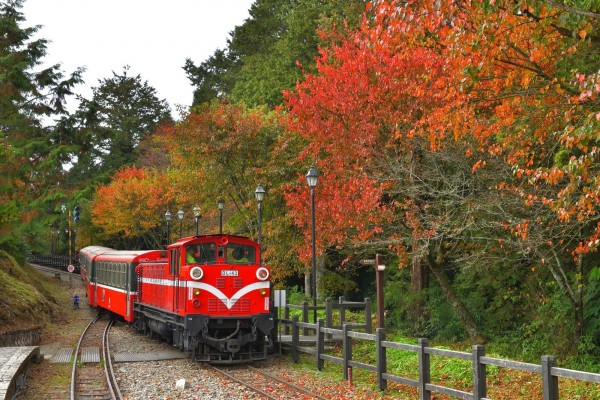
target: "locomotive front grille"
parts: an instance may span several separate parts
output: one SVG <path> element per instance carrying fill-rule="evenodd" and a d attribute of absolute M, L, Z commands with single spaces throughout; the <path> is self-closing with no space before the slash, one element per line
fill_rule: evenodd
<path fill-rule="evenodd" d="M 238 305 L 239 309 L 238 311 L 242 313 L 246 313 L 250 312 L 250 300 L 246 298 L 244 298 L 237 302 L 236 305 L 237 307 Z"/>
<path fill-rule="evenodd" d="M 224 313 L 228 312 L 237 313 L 246 313 L 250 312 L 250 299 L 245 298 L 238 300 L 230 310 L 228 310 L 224 302 L 219 299 L 212 298 L 208 300 L 208 312 L 219 313 Z"/>
<path fill-rule="evenodd" d="M 234 281 L 233 286 L 235 289 L 239 289 L 243 287 L 244 286 L 242 278 L 235 278 Z"/>

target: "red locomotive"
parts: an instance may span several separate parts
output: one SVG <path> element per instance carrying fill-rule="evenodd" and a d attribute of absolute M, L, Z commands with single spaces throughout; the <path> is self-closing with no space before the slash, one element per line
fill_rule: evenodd
<path fill-rule="evenodd" d="M 122 317 L 138 330 L 150 335 L 159 336 L 176 347 L 191 354 L 192 360 L 219 363 L 229 363 L 262 360 L 266 358 L 269 339 L 274 321 L 270 306 L 270 269 L 259 263 L 260 244 L 244 237 L 219 234 L 183 238 L 169 246 L 167 250 L 122 251 L 96 246 L 84 247 L 79 253 L 81 273 L 85 283 L 90 306 L 107 310 Z"/>

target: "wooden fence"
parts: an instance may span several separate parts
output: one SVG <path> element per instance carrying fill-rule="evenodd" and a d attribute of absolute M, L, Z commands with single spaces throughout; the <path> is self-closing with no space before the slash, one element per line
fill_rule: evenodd
<path fill-rule="evenodd" d="M 461 399 L 487 400 L 486 365 L 535 373 L 541 376 L 544 400 L 559 400 L 558 378 L 567 378 L 575 380 L 600 384 L 600 374 L 584 372 L 560 368 L 556 367 L 556 357 L 547 355 L 542 357 L 540 365 L 495 358 L 485 356 L 485 346 L 474 345 L 471 353 L 429 347 L 428 339 L 418 339 L 418 345 L 412 345 L 387 341 L 385 330 L 378 328 L 375 334 L 354 331 L 351 329 L 364 328 L 364 324 L 346 324 L 340 329 L 326 327 L 323 319 L 318 320 L 317 324 L 304 322 L 300 322 L 298 316 L 294 316 L 290 323 L 292 332 L 292 357 L 295 362 L 299 362 L 299 352 L 314 354 L 317 369 L 321 370 L 324 366 L 324 361 L 341 364 L 344 372 L 344 379 L 348 379 L 353 367 L 373 372 L 377 375 L 378 388 L 385 391 L 389 381 L 418 388 L 421 400 L 429 400 L 432 393 L 438 393 Z M 430 383 L 431 369 L 430 359 L 431 355 L 472 361 L 472 393 Z M 386 349 L 397 349 L 417 353 L 419 379 L 412 379 L 387 373 Z M 353 360 L 352 345 L 353 339 L 365 340 L 375 342 L 376 366 Z M 325 353 L 325 335 L 342 335 L 343 357 L 336 357 Z M 316 332 L 316 347 L 299 347 L 300 328 Z M 280 321 L 280 323 L 287 323 L 290 321 Z"/>
<path fill-rule="evenodd" d="M 327 298 L 324 306 L 309 306 L 306 301 L 301 305 L 297 305 L 287 304 L 284 311 L 284 319 L 279 321 L 283 322 L 286 336 L 290 334 L 291 321 L 290 318 L 290 310 L 295 309 L 302 311 L 302 322 L 308 323 L 309 319 L 309 311 L 316 310 L 325 310 L 325 326 L 331 328 L 336 328 L 341 329 L 346 322 L 346 310 L 353 309 L 360 309 L 364 308 L 364 312 L 365 328 L 366 332 L 371 333 L 372 329 L 372 307 L 370 298 L 365 298 L 364 302 L 358 302 L 346 301 L 344 296 L 340 296 L 339 303 L 335 303 L 329 298 Z M 339 310 L 339 325 L 333 325 L 333 315 L 335 310 Z M 307 328 L 304 328 L 302 335 L 307 335 Z"/>

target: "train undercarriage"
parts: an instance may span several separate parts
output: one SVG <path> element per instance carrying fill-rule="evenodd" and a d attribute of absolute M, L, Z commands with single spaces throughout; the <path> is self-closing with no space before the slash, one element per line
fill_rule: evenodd
<path fill-rule="evenodd" d="M 189 353 L 193 361 L 220 364 L 228 364 L 258 361 L 266 359 L 268 348 L 272 345 L 270 337 L 274 324 L 274 317 L 270 314 L 261 314 L 239 317 L 215 317 L 207 315 L 193 314 L 182 316 L 137 303 L 134 308 L 135 314 L 134 328 L 150 336 L 158 337 L 182 351 Z"/>

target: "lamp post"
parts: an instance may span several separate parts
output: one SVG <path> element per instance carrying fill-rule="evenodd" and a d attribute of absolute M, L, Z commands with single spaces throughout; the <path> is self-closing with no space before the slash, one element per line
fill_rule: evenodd
<path fill-rule="evenodd" d="M 316 300 L 317 296 L 316 289 L 316 251 L 315 228 L 315 213 L 314 190 L 317 185 L 318 179 L 318 172 L 312 165 L 306 175 L 307 182 L 310 189 L 311 207 L 311 218 L 312 228 L 311 232 L 312 236 L 312 284 L 313 306 L 313 323 L 317 324 L 317 319 Z"/>
<path fill-rule="evenodd" d="M 219 226 L 220 228 L 219 233 L 222 234 L 222 218 L 223 210 L 225 202 L 223 199 L 219 199 L 217 202 L 218 207 L 219 211 Z"/>
<path fill-rule="evenodd" d="M 193 209 L 194 217 L 195 215 L 196 232 L 196 236 L 200 235 L 199 234 L 199 224 L 200 212 L 200 208 L 197 204 Z"/>
<path fill-rule="evenodd" d="M 177 214 L 179 221 L 179 238 L 183 237 L 182 236 L 182 223 L 184 215 L 184 214 L 183 210 L 180 209 Z"/>
<path fill-rule="evenodd" d="M 262 257 L 261 233 L 262 211 L 262 207 L 261 205 L 265 195 L 265 191 L 261 185 L 259 184 L 254 192 L 256 200 L 258 204 L 258 232 L 259 254 L 259 265 L 263 264 L 262 263 Z"/>
<path fill-rule="evenodd" d="M 170 239 L 170 223 L 172 214 L 167 210 L 165 214 L 165 218 L 167 227 L 167 233 L 166 238 L 167 246 L 168 246 Z"/>

